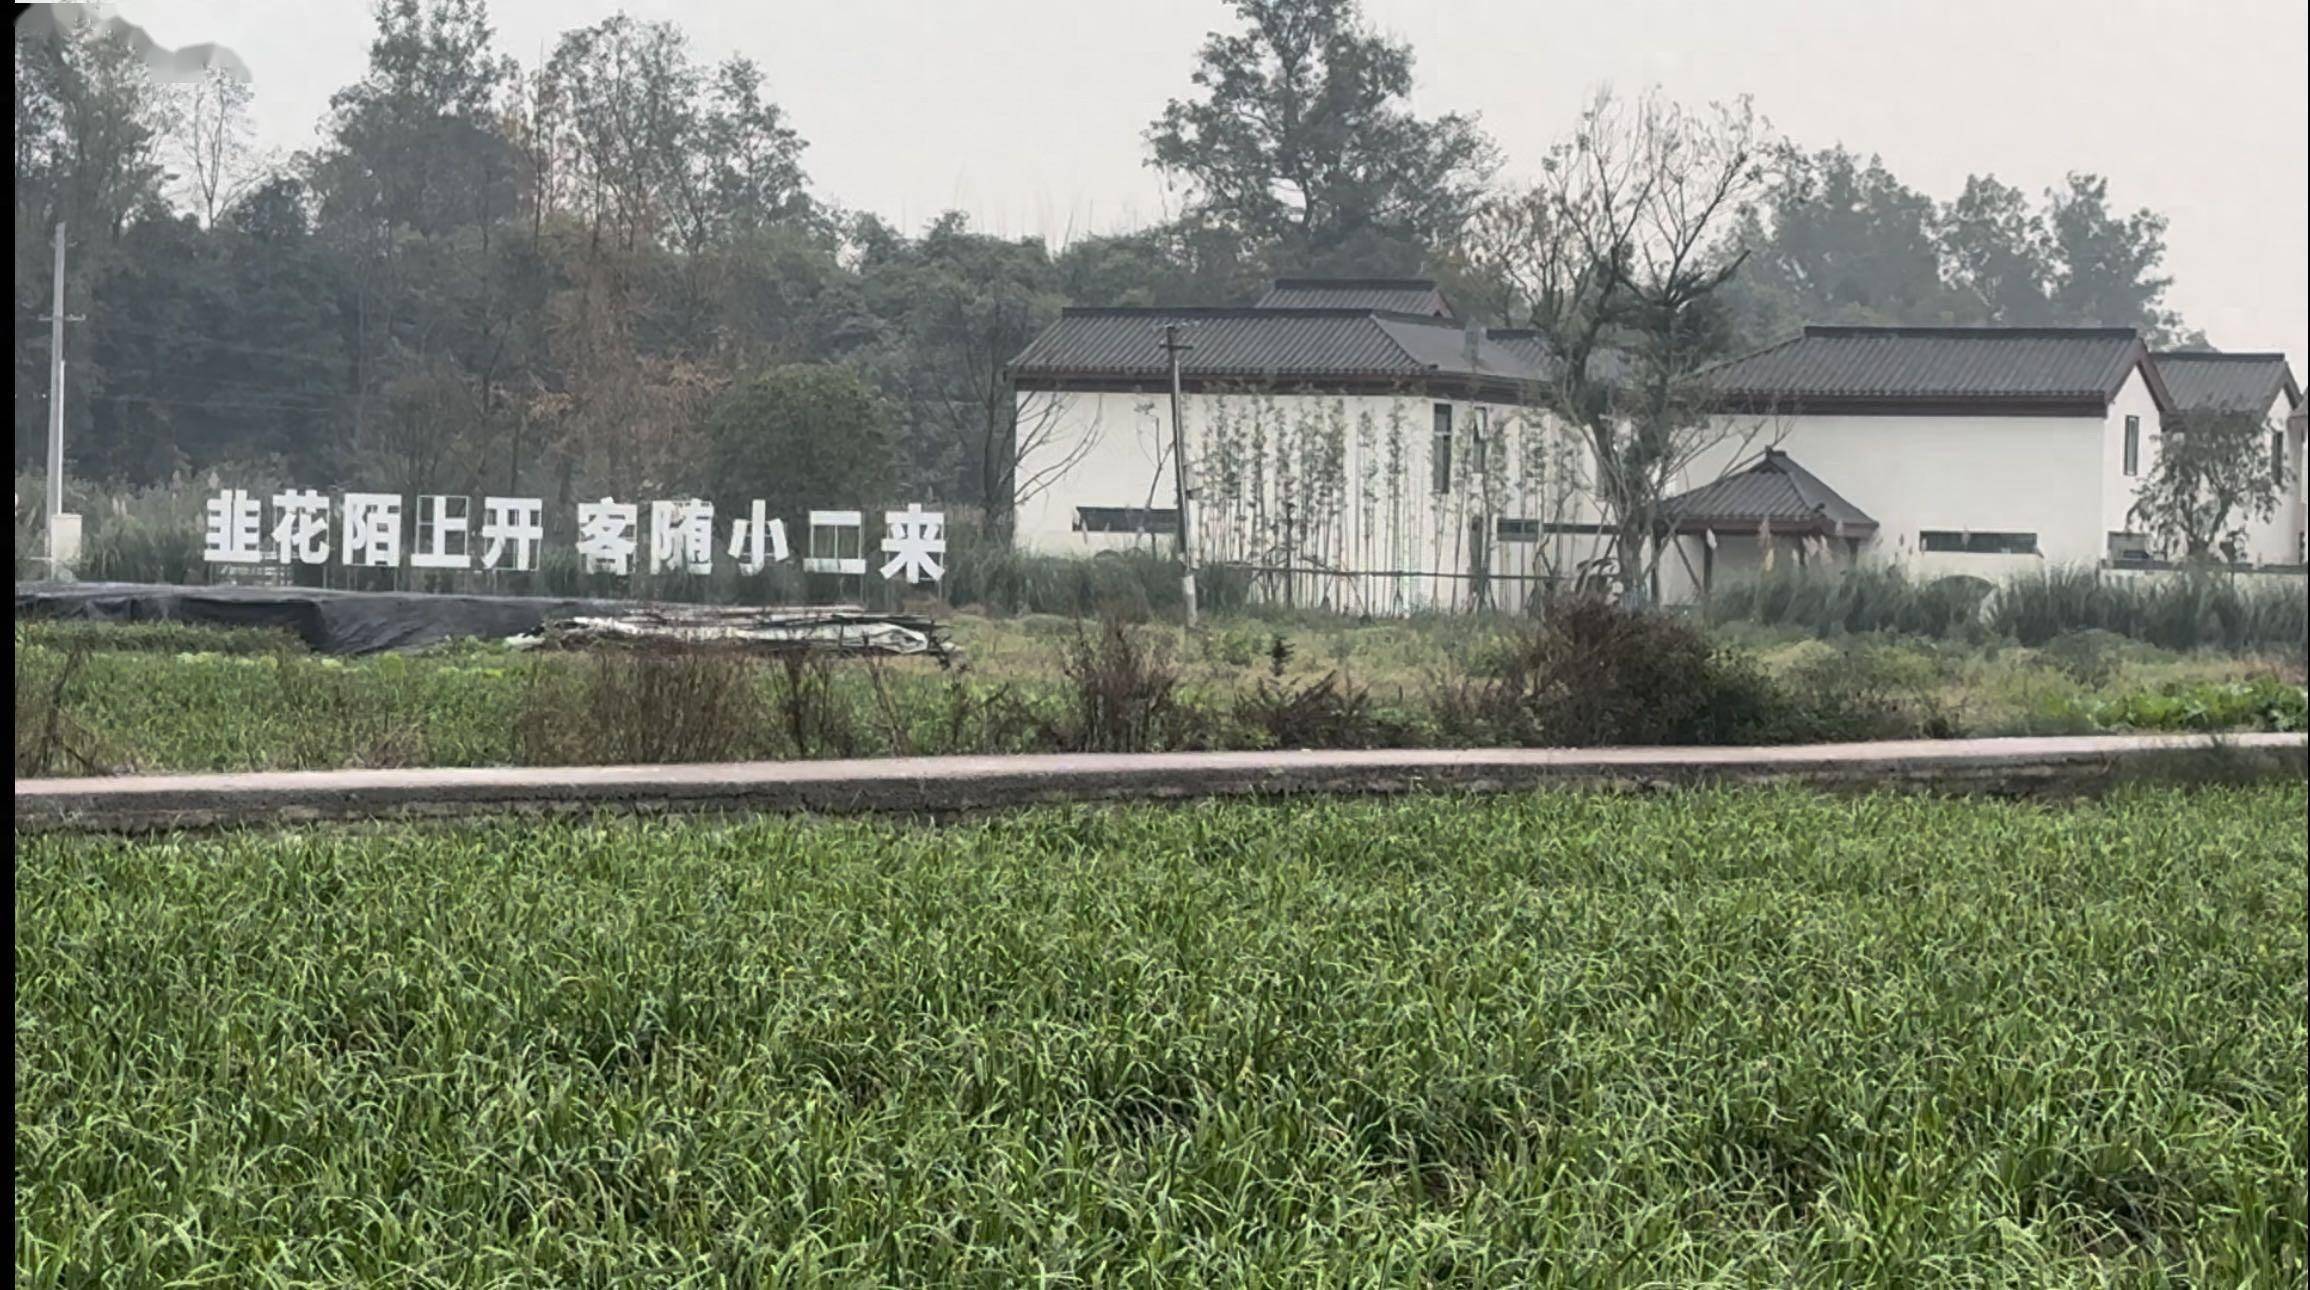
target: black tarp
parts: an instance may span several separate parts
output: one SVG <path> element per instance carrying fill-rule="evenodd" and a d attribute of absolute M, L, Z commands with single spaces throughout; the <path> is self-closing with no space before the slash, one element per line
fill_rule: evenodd
<path fill-rule="evenodd" d="M 117 583 L 20 582 L 15 585 L 17 617 L 138 622 L 181 622 L 221 626 L 285 629 L 296 633 L 314 651 L 344 655 L 417 648 L 460 637 L 503 638 L 536 631 L 548 620 L 588 616 L 614 616 L 637 607 L 618 601 L 419 593 L 385 593 L 222 585 L 203 587 Z"/>

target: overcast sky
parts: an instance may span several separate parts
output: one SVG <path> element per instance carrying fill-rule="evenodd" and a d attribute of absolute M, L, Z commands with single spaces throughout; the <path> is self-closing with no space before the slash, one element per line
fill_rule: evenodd
<path fill-rule="evenodd" d="M 2299 378 L 2310 350 L 2310 87 L 2303 53 L 2310 36 L 2303 0 L 1686 0 L 1365 0 L 1372 21 L 1416 49 L 1419 110 L 1475 112 L 1506 153 L 1510 175 L 1528 172 L 1597 84 L 1632 91 L 1654 84 L 1690 103 L 1749 93 L 1778 130 L 1805 144 L 1879 153 L 1901 180 L 1945 201 L 1978 171 L 2037 194 L 2073 169 L 2105 174 L 2122 210 L 2145 205 L 2168 216 L 2170 302 L 2225 350 L 2287 350 Z M 1147 223 L 1167 209 L 1160 178 L 1144 167 L 1141 133 L 1169 97 L 1183 94 L 1203 34 L 1232 23 L 1220 0 L 692 0 L 493 0 L 500 47 L 532 66 L 559 33 L 617 12 L 680 23 L 701 63 L 743 53 L 765 68 L 771 92 L 810 145 L 805 161 L 817 195 L 917 227 L 943 209 L 962 208 L 987 231 L 1060 237 Z M 114 9 L 168 47 L 211 41 L 232 48 L 250 67 L 263 142 L 289 150 L 310 145 L 331 92 L 361 75 L 372 28 L 367 5 L 349 0 L 124 0 Z"/>

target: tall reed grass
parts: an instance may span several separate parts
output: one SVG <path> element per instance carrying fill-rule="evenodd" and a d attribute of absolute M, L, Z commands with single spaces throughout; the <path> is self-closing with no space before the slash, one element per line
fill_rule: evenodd
<path fill-rule="evenodd" d="M 1960 576 L 1920 582 L 1894 566 L 1836 572 L 1779 571 L 1718 588 L 1700 611 L 1713 623 L 1744 621 L 1823 633 L 1895 632 L 1947 639 L 2001 637 L 2034 647 L 2076 632 L 2103 631 L 2164 648 L 2301 653 L 2310 639 L 2310 584 L 2301 576 L 2217 572 L 2117 573 L 2088 568 L 2056 568 L 2012 578 L 2000 585 Z"/>

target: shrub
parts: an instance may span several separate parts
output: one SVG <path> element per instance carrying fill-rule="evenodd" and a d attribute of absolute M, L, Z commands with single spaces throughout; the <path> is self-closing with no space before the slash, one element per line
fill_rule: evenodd
<path fill-rule="evenodd" d="M 644 764 L 732 760 L 754 750 L 768 718 L 752 664 L 742 655 L 701 651 L 607 650 L 588 655 L 578 667 L 561 666 L 562 660 L 542 658 L 532 661 L 519 722 L 519 745 L 524 764 Z"/>
<path fill-rule="evenodd" d="M 1600 597 L 1573 597 L 1558 603 L 1510 660 L 1501 676 L 1544 740 L 1566 745 L 1687 743 L 1705 718 L 1706 684 L 1717 664 L 1717 651 L 1696 628 L 1668 616 L 1631 611 Z"/>
<path fill-rule="evenodd" d="M 1786 694 L 1749 659 L 1713 645 L 1693 622 L 1666 614 L 1629 609 L 1604 597 L 1576 596 L 1557 601 L 1537 627 L 1507 641 L 1483 680 L 1444 687 L 1436 697 L 1436 716 L 1446 733 L 1464 737 L 1481 732 L 1514 742 L 1569 746 L 1777 742 L 1810 737 L 1808 724 L 1792 707 Z"/>
<path fill-rule="evenodd" d="M 1929 643 L 1895 637 L 1847 638 L 1824 652 L 1798 662 L 1780 679 L 1788 741 L 1959 737 L 1960 721 L 1934 698 L 1948 672 L 1943 660 Z M 1749 742 L 1776 742 L 1780 740 L 1754 739 Z"/>
<path fill-rule="evenodd" d="M 1155 643 L 1140 640 L 1122 620 L 1112 616 L 1102 619 L 1096 635 L 1084 634 L 1079 627 L 1062 666 L 1068 701 L 1068 713 L 1047 731 L 1053 743 L 1069 752 L 1142 752 L 1176 744 L 1186 733 L 1189 715 L 1179 702 L 1179 676 Z"/>
<path fill-rule="evenodd" d="M 1357 686 L 1335 670 L 1314 681 L 1296 686 L 1274 678 L 1262 679 L 1253 690 L 1237 696 L 1231 714 L 1239 725 L 1256 733 L 1267 747 L 1294 749 L 1323 748 L 1367 748 L 1400 746 L 1409 731 L 1404 723 L 1376 714 L 1367 688 Z"/>
<path fill-rule="evenodd" d="M 1713 643 L 1691 619 L 1629 609 L 1607 599 L 1579 597 L 1559 601 L 1535 630 L 1504 642 L 1498 655 L 1478 677 L 1437 686 L 1431 697 L 1434 718 L 1445 737 L 1573 746 L 1612 744 L 1705 745 L 1771 744 L 1896 737 L 1948 731 L 1955 724 L 1921 697 L 1931 678 L 1920 679 L 1898 652 L 1858 646 L 1838 650 L 1830 659 L 1776 680 L 1749 654 Z"/>
<path fill-rule="evenodd" d="M 834 663 L 821 653 L 785 653 L 772 673 L 773 707 L 781 720 L 795 758 L 852 757 L 858 752 L 858 731 L 852 704 L 836 690 Z"/>

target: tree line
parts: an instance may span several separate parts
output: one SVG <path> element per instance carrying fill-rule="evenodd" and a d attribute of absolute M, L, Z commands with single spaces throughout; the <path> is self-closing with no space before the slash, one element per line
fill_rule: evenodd
<path fill-rule="evenodd" d="M 678 25 L 617 17 L 565 32 L 535 67 L 499 53 L 483 0 L 381 0 L 365 74 L 333 95 L 316 148 L 283 158 L 253 148 L 247 84 L 154 85 L 125 39 L 85 27 L 16 42 L 16 452 L 20 469 L 41 461 L 46 429 L 50 229 L 70 225 L 67 434 L 74 476 L 152 487 L 211 470 L 248 470 L 305 486 L 541 494 L 565 504 L 603 491 L 807 496 L 822 476 L 846 506 L 884 490 L 1003 515 L 1014 491 L 1019 426 L 1002 368 L 1063 306 L 1239 303 L 1280 274 L 1432 274 L 1475 321 L 1543 328 L 1572 361 L 1558 398 L 1628 477 L 1626 524 L 1641 525 L 1647 479 L 1675 465 L 1685 378 L 1700 365 L 1814 322 L 2125 324 L 2167 343 L 2202 343 L 2164 303 L 2162 218 L 2112 209 L 2104 179 L 2076 174 L 2037 200 L 1986 175 L 1939 203 L 1842 146 L 1810 151 L 1774 136 L 1744 103 L 1688 112 L 1657 97 L 1597 101 L 1522 184 L 1473 116 L 1412 112 L 1413 50 L 1370 29 L 1353 0 L 1234 0 L 1236 27 L 1208 37 L 1184 90 L 1150 122 L 1140 145 L 1184 200 L 1174 220 L 1060 244 L 976 232 L 959 212 L 906 231 L 811 188 L 807 142 L 751 59 L 704 63 Z M 1646 379 L 1587 379 L 1589 355 L 1608 351 Z"/>

